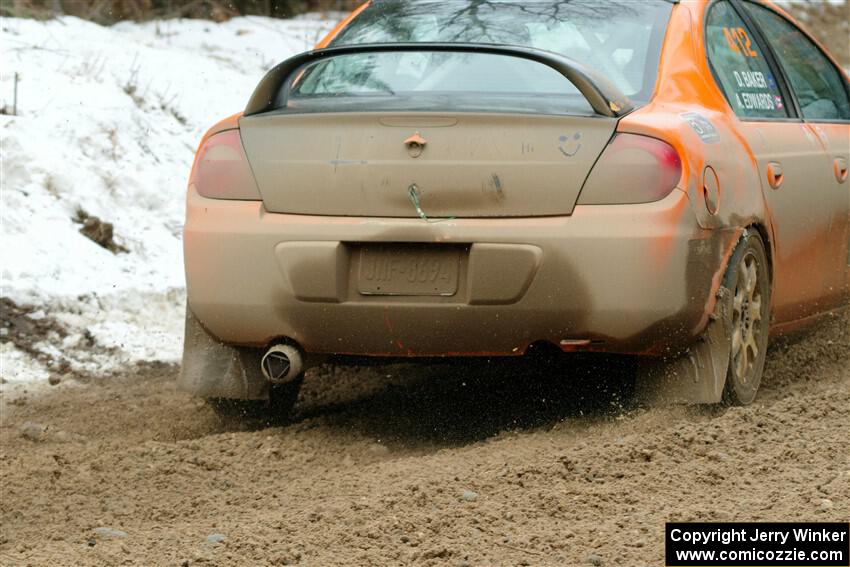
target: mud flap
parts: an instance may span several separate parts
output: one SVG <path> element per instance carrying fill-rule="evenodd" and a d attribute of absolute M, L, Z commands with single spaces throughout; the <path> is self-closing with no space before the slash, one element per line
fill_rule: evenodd
<path fill-rule="evenodd" d="M 654 406 L 672 404 L 712 404 L 721 402 L 731 355 L 731 324 L 732 294 L 727 288 L 721 286 L 718 296 L 715 312 L 705 333 L 699 341 L 682 354 L 670 359 L 641 360 L 636 383 L 636 399 L 642 403 Z"/>
<path fill-rule="evenodd" d="M 199 397 L 253 400 L 265 400 L 269 398 L 268 383 L 262 375 L 259 362 L 260 354 L 258 350 L 232 347 L 220 342 L 206 331 L 198 320 L 187 307 L 186 314 L 183 356 L 180 375 L 178 379 L 178 388 Z"/>

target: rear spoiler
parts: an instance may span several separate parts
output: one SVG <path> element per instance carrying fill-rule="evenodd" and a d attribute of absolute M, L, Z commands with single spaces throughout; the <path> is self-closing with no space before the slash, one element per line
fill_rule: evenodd
<path fill-rule="evenodd" d="M 528 47 L 465 43 L 427 43 L 423 42 L 349 45 L 313 50 L 292 57 L 272 68 L 258 84 L 244 112 L 245 117 L 276 109 L 276 100 L 281 89 L 286 84 L 286 94 L 303 66 L 333 57 L 354 54 L 385 52 L 450 52 L 500 55 L 525 59 L 543 64 L 557 71 L 574 85 L 588 101 L 595 112 L 599 115 L 616 118 L 625 115 L 634 108 L 634 104 L 608 79 L 575 60 L 552 52 Z"/>

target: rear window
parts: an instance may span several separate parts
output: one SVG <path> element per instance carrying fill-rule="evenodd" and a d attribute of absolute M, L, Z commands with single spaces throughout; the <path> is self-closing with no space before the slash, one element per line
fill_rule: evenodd
<path fill-rule="evenodd" d="M 487 2 L 449 1 L 376 0 L 338 34 L 330 46 L 383 43 L 476 43 L 520 46 L 550 51 L 569 57 L 605 76 L 638 105 L 647 102 L 653 93 L 661 47 L 672 7 L 666 0 L 605 0 L 569 0 L 549 2 L 524 2 L 491 0 Z M 290 103 L 298 107 L 330 104 L 340 109 L 361 107 L 366 100 L 371 107 L 411 110 L 479 110 L 525 112 L 593 112 L 575 87 L 559 73 L 539 63 L 508 56 L 467 53 L 427 52 L 351 54 L 316 63 L 307 69 L 290 94 Z"/>

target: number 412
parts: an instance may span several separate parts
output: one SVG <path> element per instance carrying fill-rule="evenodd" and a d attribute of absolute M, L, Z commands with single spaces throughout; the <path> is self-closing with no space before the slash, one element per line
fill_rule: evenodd
<path fill-rule="evenodd" d="M 740 27 L 738 28 L 723 28 L 723 31 L 731 50 L 739 53 L 745 56 L 754 58 L 759 56 L 751 47 L 751 41 L 745 29 Z"/>

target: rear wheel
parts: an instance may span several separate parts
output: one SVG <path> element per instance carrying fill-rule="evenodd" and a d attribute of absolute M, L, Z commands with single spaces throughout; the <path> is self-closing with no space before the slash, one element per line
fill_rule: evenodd
<path fill-rule="evenodd" d="M 747 405 L 754 400 L 760 384 L 765 362 L 768 339 L 771 286 L 765 249 L 762 239 L 756 231 L 750 230 L 737 248 L 730 262 L 723 284 L 733 295 L 730 317 L 731 352 L 723 398 L 733 405 Z"/>
<path fill-rule="evenodd" d="M 269 400 L 248 400 L 217 398 L 207 399 L 208 404 L 222 417 L 229 419 L 242 418 L 263 418 L 278 421 L 284 421 L 291 417 L 300 392 L 304 377 L 303 374 L 295 379 L 285 384 L 270 385 Z"/>
<path fill-rule="evenodd" d="M 735 249 L 725 273 L 714 314 L 703 336 L 685 352 L 671 358 L 640 360 L 637 370 L 637 397 L 643 404 L 654 405 L 676 403 L 699 404 L 715 404 L 722 402 L 729 404 L 744 405 L 751 403 L 756 396 L 764 367 L 768 339 L 771 287 L 767 258 L 763 242 L 757 231 L 747 230 Z"/>

